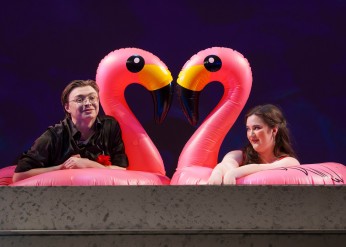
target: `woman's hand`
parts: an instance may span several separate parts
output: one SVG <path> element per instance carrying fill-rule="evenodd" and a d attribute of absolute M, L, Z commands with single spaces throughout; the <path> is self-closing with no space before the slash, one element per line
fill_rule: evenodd
<path fill-rule="evenodd" d="M 242 151 L 240 150 L 234 150 L 236 151 L 232 151 L 227 154 L 226 154 L 221 163 L 217 164 L 213 170 L 207 182 L 207 184 L 212 185 L 220 185 L 225 184 L 225 175 L 227 172 L 236 170 L 239 166 L 239 165 L 242 161 Z"/>
<path fill-rule="evenodd" d="M 223 184 L 226 185 L 235 185 L 236 183 L 236 177 L 235 173 L 236 169 L 239 169 L 237 168 L 230 170 L 226 172 L 223 178 Z"/>
<path fill-rule="evenodd" d="M 211 174 L 211 175 L 208 180 L 207 183 L 209 185 L 221 185 L 223 181 L 223 175 L 221 171 L 217 169 L 214 169 Z"/>

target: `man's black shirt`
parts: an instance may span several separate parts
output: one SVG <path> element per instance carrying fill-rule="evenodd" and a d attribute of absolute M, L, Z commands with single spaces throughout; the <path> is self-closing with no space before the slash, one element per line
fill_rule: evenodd
<path fill-rule="evenodd" d="M 94 133 L 86 143 L 80 141 L 81 134 L 76 128 L 70 118 L 66 118 L 58 124 L 49 127 L 34 143 L 32 147 L 19 158 L 15 172 L 24 172 L 35 168 L 39 168 L 55 166 L 61 164 L 73 155 L 79 154 L 82 158 L 87 158 L 91 160 L 96 161 L 99 155 L 106 155 L 110 156 L 110 160 L 113 165 L 124 167 L 128 167 L 128 159 L 126 155 L 120 127 L 118 122 L 112 116 L 99 116 L 96 120 L 94 126 Z"/>

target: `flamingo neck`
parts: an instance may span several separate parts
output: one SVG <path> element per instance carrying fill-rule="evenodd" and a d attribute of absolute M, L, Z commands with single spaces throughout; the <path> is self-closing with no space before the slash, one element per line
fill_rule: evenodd
<path fill-rule="evenodd" d="M 129 161 L 129 170 L 146 171 L 160 174 L 165 176 L 165 170 L 164 166 L 163 161 L 156 147 L 140 123 L 129 108 L 123 95 L 118 95 L 117 97 L 113 97 L 109 104 L 104 108 L 105 112 L 109 115 L 111 115 L 117 119 L 120 125 L 122 132 L 122 138 L 124 142 L 125 146 L 125 151 L 128 157 Z"/>
<path fill-rule="evenodd" d="M 133 131 L 135 131 L 139 133 L 145 133 L 145 131 L 138 120 L 130 109 L 126 101 L 124 96 L 118 96 L 113 98 L 110 102 L 112 102 L 108 105 L 112 107 L 105 108 L 105 112 L 110 115 L 116 118 L 119 123 L 121 127 L 122 131 L 127 133 Z M 132 136 L 131 134 L 132 138 L 134 138 L 133 134 Z M 127 124 L 130 123 L 132 124 Z"/>
<path fill-rule="evenodd" d="M 188 166 L 202 166 L 214 168 L 217 163 L 220 147 L 226 135 L 238 117 L 246 102 L 249 93 L 243 91 L 241 87 L 235 87 L 235 90 L 226 89 L 224 94 L 218 105 L 215 108 L 209 115 L 198 129 L 194 133 L 186 144 L 179 158 L 178 164 L 178 168 Z"/>

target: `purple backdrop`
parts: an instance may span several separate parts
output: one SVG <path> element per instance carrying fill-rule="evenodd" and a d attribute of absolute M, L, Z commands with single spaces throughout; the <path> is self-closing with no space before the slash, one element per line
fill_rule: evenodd
<path fill-rule="evenodd" d="M 229 47 L 242 53 L 250 62 L 253 72 L 253 86 L 250 98 L 238 120 L 225 139 L 219 154 L 220 159 L 227 151 L 242 147 L 246 140 L 243 119 L 244 111 L 257 104 L 274 103 L 282 107 L 288 119 L 298 155 L 302 163 L 315 163 L 333 161 L 345 164 L 346 139 L 345 114 L 346 99 L 344 95 L 346 56 L 345 44 L 346 2 L 341 0 L 321 1 L 185 1 L 181 0 L 163 1 L 94 1 L 52 0 L 48 1 L 5 1 L 0 8 L 0 75 L 1 81 L 0 100 L 1 104 L 0 125 L 0 167 L 10 165 L 21 152 L 25 151 L 46 128 L 62 119 L 64 115 L 60 102 L 60 94 L 65 85 L 73 79 L 94 79 L 98 64 L 104 56 L 113 50 L 126 47 L 135 47 L 150 51 L 166 63 L 175 80 L 185 62 L 194 54 L 201 50 L 214 46 Z M 132 85 L 125 91 L 129 104 L 161 153 L 169 176 L 173 174 L 182 148 L 196 128 L 189 125 L 180 108 L 176 96 L 164 124 L 158 126 L 153 123 L 153 107 L 150 94 L 138 85 Z M 215 83 L 209 85 L 201 94 L 200 115 L 202 121 L 221 97 L 222 91 L 220 84 Z"/>

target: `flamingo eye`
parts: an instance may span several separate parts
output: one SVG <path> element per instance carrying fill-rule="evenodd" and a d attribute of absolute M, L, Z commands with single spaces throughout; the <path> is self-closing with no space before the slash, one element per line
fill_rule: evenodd
<path fill-rule="evenodd" d="M 222 62 L 220 58 L 218 56 L 214 55 L 208 55 L 204 60 L 204 66 L 207 70 L 211 72 L 215 72 L 219 70 L 222 66 Z"/>
<path fill-rule="evenodd" d="M 144 58 L 138 55 L 134 55 L 130 57 L 129 57 L 127 61 L 126 60 L 126 65 L 127 69 L 131 72 L 136 73 L 142 70 L 144 66 L 145 63 Z"/>

